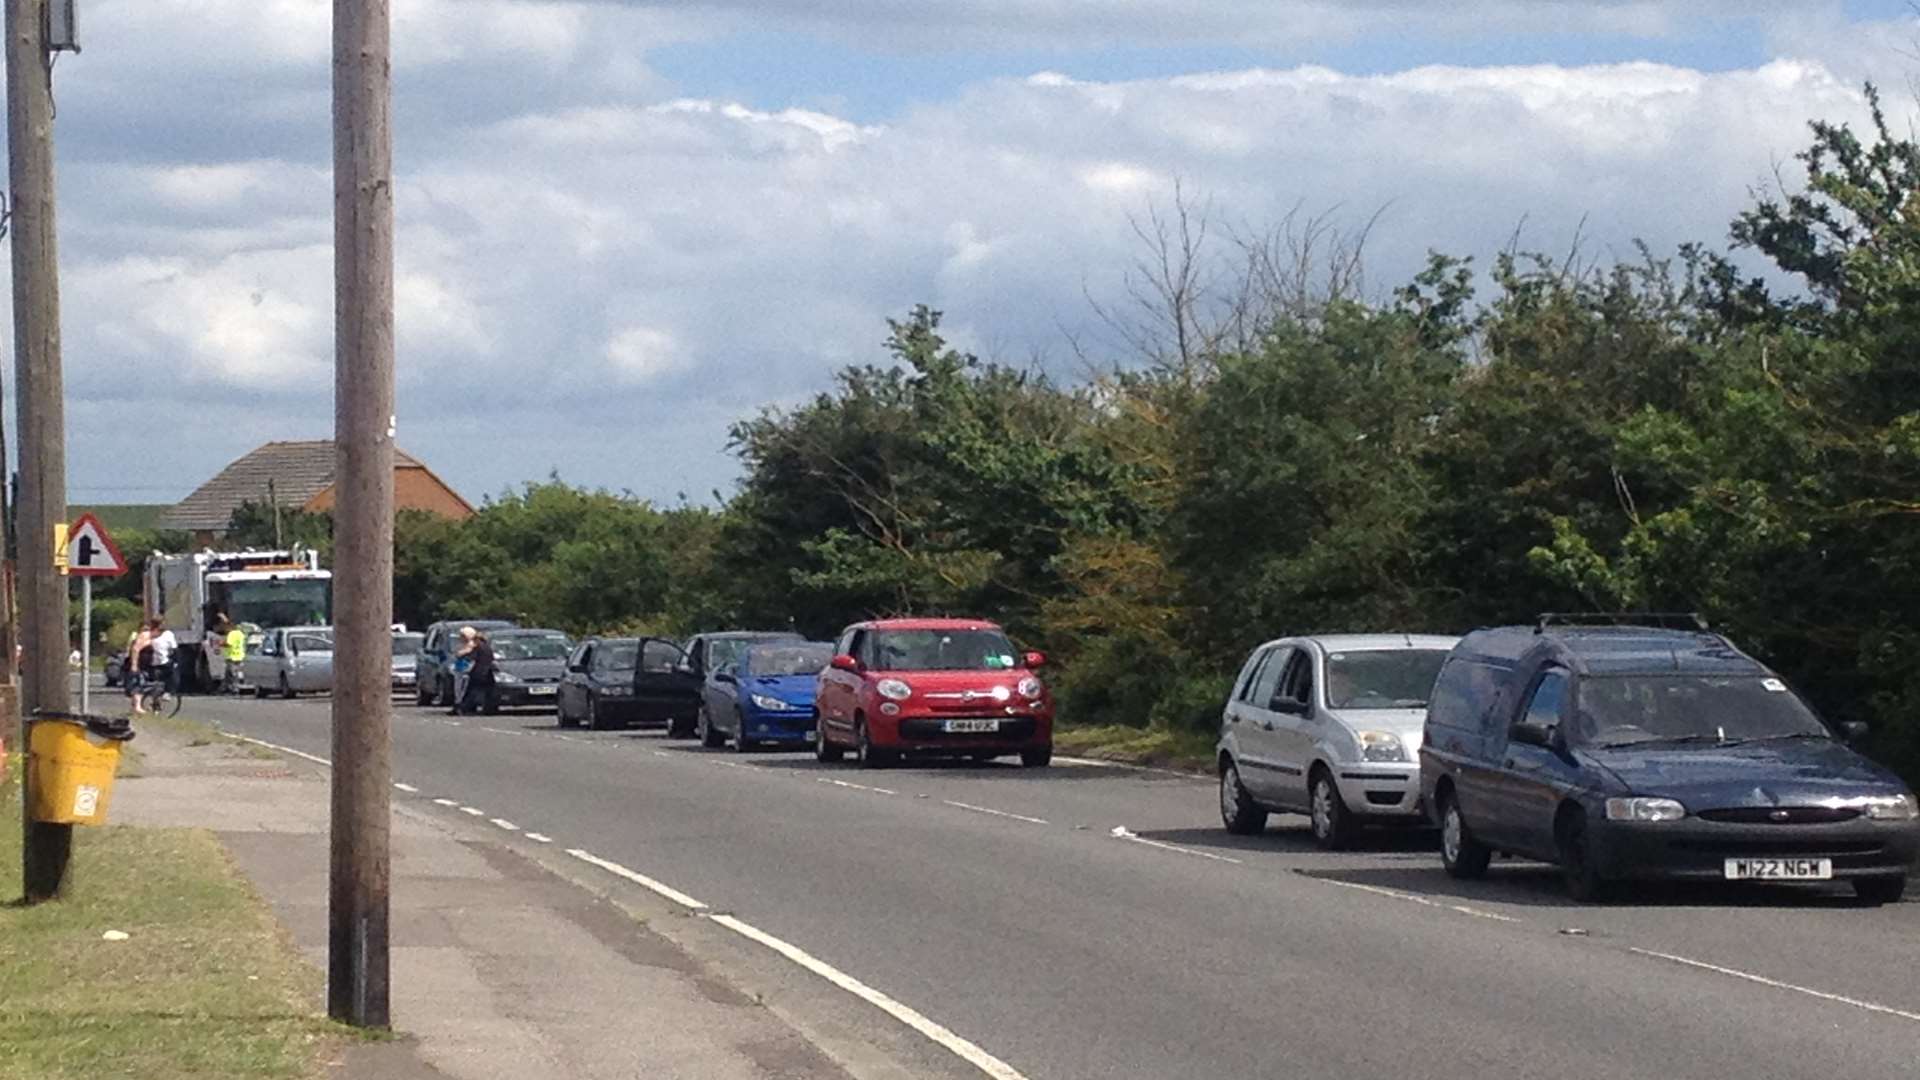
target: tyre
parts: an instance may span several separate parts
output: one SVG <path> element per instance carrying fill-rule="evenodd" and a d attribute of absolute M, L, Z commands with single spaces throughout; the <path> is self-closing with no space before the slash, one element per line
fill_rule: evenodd
<path fill-rule="evenodd" d="M 1899 902 L 1904 895 L 1907 879 L 1904 875 L 1855 878 L 1852 883 L 1855 894 L 1863 902 L 1872 905 L 1881 905 Z"/>
<path fill-rule="evenodd" d="M 1049 766 L 1052 758 L 1052 749 L 1051 744 L 1043 747 L 1024 750 L 1020 754 L 1022 765 L 1027 768 L 1044 768 Z"/>
<path fill-rule="evenodd" d="M 707 709 L 703 705 L 700 710 L 696 721 L 697 733 L 702 746 L 709 749 L 718 749 L 725 744 L 725 734 L 714 728 L 711 722 L 711 717 Z"/>
<path fill-rule="evenodd" d="M 1222 766 L 1220 772 L 1220 808 L 1223 824 L 1229 833 L 1237 835 L 1254 835 L 1263 832 L 1268 822 L 1269 811 L 1257 803 L 1241 782 L 1236 765 L 1230 758 Z"/>
<path fill-rule="evenodd" d="M 1559 849 L 1561 873 L 1569 896 L 1577 902 L 1590 903 L 1604 900 L 1608 892 L 1608 882 L 1601 876 L 1593 853 L 1588 824 L 1583 811 L 1568 814 L 1559 829 Z"/>
<path fill-rule="evenodd" d="M 588 701 L 587 725 L 590 730 L 605 730 L 612 725 L 601 713 L 598 700 L 590 697 Z"/>
<path fill-rule="evenodd" d="M 814 748 L 816 761 L 824 763 L 836 763 L 842 761 L 844 754 L 844 748 L 829 741 L 826 736 L 824 725 L 816 721 Z"/>
<path fill-rule="evenodd" d="M 563 703 L 556 702 L 556 717 L 558 726 L 562 728 L 573 728 L 578 727 L 580 721 L 568 712 Z"/>
<path fill-rule="evenodd" d="M 855 727 L 856 742 L 861 767 L 865 769 L 880 769 L 892 765 L 897 758 L 897 752 L 876 747 L 872 743 L 864 718 L 856 718 Z"/>
<path fill-rule="evenodd" d="M 1492 851 L 1473 837 L 1461 815 L 1455 798 L 1449 790 L 1440 796 L 1441 850 L 1443 865 L 1450 875 L 1459 879 L 1476 879 L 1484 875 L 1491 860 Z"/>
<path fill-rule="evenodd" d="M 453 692 L 452 681 L 442 676 L 436 674 L 436 698 L 435 702 L 438 706 L 451 709 L 456 705 Z"/>
<path fill-rule="evenodd" d="M 264 686 L 256 686 L 252 688 L 253 695 L 258 699 L 265 700 L 268 696 L 268 688 Z"/>
<path fill-rule="evenodd" d="M 427 707 L 434 704 L 437 693 L 436 687 L 430 686 L 424 682 L 417 682 L 415 690 L 414 698 L 416 707 Z"/>
<path fill-rule="evenodd" d="M 282 698 L 291 700 L 297 696 L 288 679 L 285 673 L 279 675 L 278 686 L 278 692 Z"/>
<path fill-rule="evenodd" d="M 1309 791 L 1309 814 L 1312 833 L 1317 844 L 1326 851 L 1342 851 L 1350 846 L 1357 830 L 1357 823 L 1345 804 L 1330 774 L 1323 768 L 1314 772 Z"/>

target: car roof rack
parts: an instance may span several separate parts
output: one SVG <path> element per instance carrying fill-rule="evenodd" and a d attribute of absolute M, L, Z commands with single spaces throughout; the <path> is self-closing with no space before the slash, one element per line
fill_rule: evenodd
<path fill-rule="evenodd" d="M 1541 634 L 1551 627 L 1562 626 L 1648 626 L 1669 629 L 1708 631 L 1711 625 L 1699 612 L 1548 612 L 1539 614 L 1534 629 L 1535 634 Z"/>

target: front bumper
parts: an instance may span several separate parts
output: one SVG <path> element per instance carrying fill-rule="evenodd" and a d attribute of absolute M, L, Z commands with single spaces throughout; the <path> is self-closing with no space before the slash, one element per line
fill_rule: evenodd
<path fill-rule="evenodd" d="M 744 736 L 751 741 L 766 743 L 784 743 L 811 745 L 815 737 L 816 723 L 812 710 L 775 711 L 743 710 L 740 721 Z"/>
<path fill-rule="evenodd" d="M 553 707 L 557 700 L 557 684 L 496 684 L 495 691 L 500 707 Z"/>
<path fill-rule="evenodd" d="M 1657 823 L 1598 821 L 1591 823 L 1596 857 L 1603 876 L 1624 879 L 1725 879 L 1725 860 L 1735 858 L 1831 858 L 1834 879 L 1906 874 L 1920 863 L 1920 822 L 1878 822 L 1863 818 L 1831 824 L 1785 825 L 1713 822 L 1690 816 L 1677 822 Z"/>
<path fill-rule="evenodd" d="M 970 753 L 982 751 L 1009 753 L 1051 746 L 1052 717 L 1044 714 L 1002 715 L 877 717 L 869 720 L 870 737 L 876 747 L 912 753 Z M 994 721 L 997 729 L 990 731 L 956 732 L 946 730 L 949 721 Z"/>
<path fill-rule="evenodd" d="M 1363 817 L 1390 819 L 1425 819 L 1424 803 L 1421 796 L 1420 767 L 1417 762 L 1360 762 L 1331 765 L 1331 770 L 1343 801 L 1350 812 Z"/>

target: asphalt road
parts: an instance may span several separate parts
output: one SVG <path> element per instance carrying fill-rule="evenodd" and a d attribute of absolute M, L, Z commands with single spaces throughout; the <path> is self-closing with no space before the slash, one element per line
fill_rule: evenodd
<path fill-rule="evenodd" d="M 901 767 L 879 772 L 816 764 L 808 754 L 712 752 L 653 733 L 560 732 L 550 714 L 466 718 L 395 704 L 396 779 L 430 812 L 449 799 L 634 870 L 779 936 L 952 1029 L 1033 1080 L 1269 1076 L 1538 1078 L 1903 1078 L 1920 1077 L 1920 903 L 1864 908 L 1843 891 L 1659 889 L 1602 908 L 1570 905 L 1548 867 L 1500 862 L 1486 881 L 1459 884 L 1444 876 L 1426 835 L 1387 832 L 1340 856 L 1314 849 L 1299 818 L 1280 817 L 1263 837 L 1233 838 L 1220 830 L 1210 780 L 1090 764 Z M 236 733 L 327 756 L 329 703 L 194 699 L 187 710 Z M 869 1006 L 821 982 L 816 1006 L 859 1024 L 891 1024 Z"/>

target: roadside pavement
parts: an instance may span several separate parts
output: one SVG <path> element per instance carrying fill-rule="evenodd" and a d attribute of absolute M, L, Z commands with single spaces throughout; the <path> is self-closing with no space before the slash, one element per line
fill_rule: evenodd
<path fill-rule="evenodd" d="M 520 1080 L 535 1077 L 731 1080 L 847 1080 L 850 1074 L 789 1025 L 642 922 L 508 848 L 395 805 L 392 843 L 392 1014 L 403 1039 L 346 1046 L 325 1073 L 346 1080 Z M 116 786 L 111 812 L 116 823 L 160 827 L 201 827 L 215 832 L 306 956 L 323 971 L 326 959 L 329 787 L 325 768 L 224 739 L 203 739 L 149 725 L 135 743 L 145 760 Z"/>

